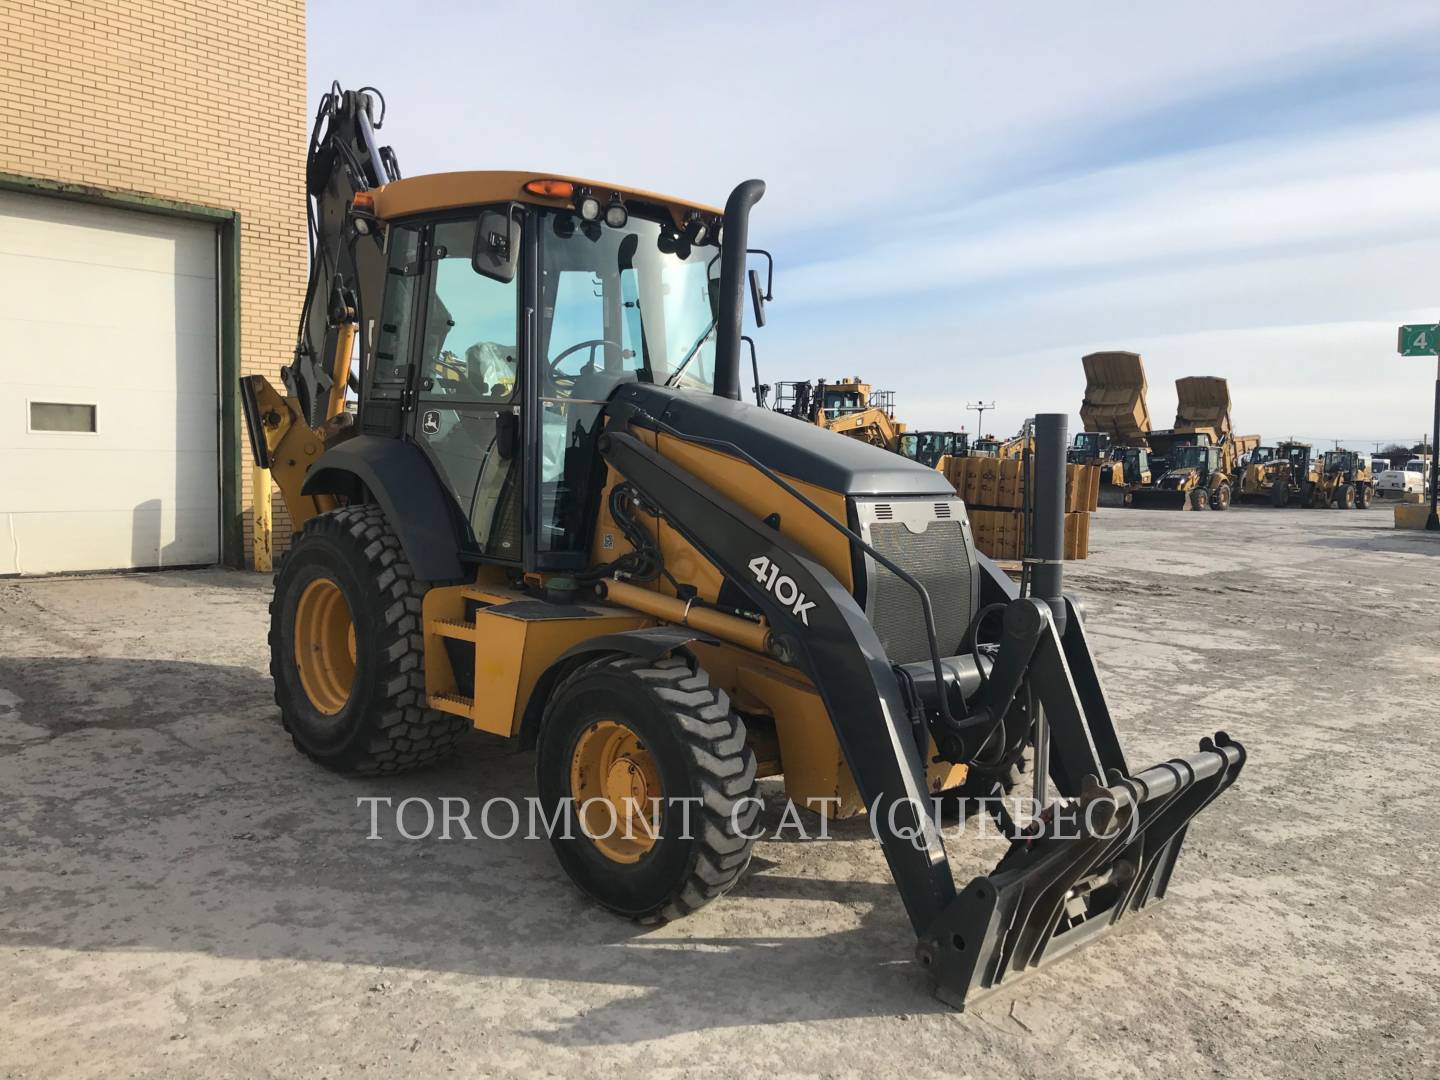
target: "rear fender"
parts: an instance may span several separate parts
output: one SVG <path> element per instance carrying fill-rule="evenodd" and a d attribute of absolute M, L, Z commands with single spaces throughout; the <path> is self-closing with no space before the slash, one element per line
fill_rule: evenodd
<path fill-rule="evenodd" d="M 415 444 L 383 436 L 357 435 L 325 451 L 311 468 L 300 490 L 303 495 L 329 494 L 342 495 L 353 501 L 376 501 L 397 535 L 417 578 L 431 583 L 460 581 L 466 576 L 459 555 L 469 541 L 469 527 L 461 518 L 458 507 L 427 456 Z"/>

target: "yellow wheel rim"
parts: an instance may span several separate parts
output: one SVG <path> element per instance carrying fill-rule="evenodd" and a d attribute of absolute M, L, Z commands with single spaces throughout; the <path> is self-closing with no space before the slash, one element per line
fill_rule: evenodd
<path fill-rule="evenodd" d="M 605 720 L 590 725 L 577 739 L 571 759 L 571 792 L 581 829 L 603 855 L 618 863 L 636 863 L 655 846 L 659 832 L 663 788 L 654 758 L 634 731 L 621 722 Z"/>
<path fill-rule="evenodd" d="M 298 601 L 295 619 L 295 658 L 302 686 L 313 706 L 322 713 L 329 715 L 337 714 L 349 700 L 356 669 L 356 639 L 350 609 L 338 585 L 328 578 L 318 578 L 306 586 Z"/>

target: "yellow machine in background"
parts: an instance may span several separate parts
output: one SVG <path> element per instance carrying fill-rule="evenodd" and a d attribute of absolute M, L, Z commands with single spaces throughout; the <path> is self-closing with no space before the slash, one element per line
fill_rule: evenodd
<path fill-rule="evenodd" d="M 775 410 L 825 429 L 899 453 L 899 437 L 906 431 L 906 425 L 895 420 L 894 391 L 875 391 L 858 376 L 834 381 L 785 381 L 776 384 Z"/>
<path fill-rule="evenodd" d="M 1081 358 L 1086 377 L 1086 388 L 1080 411 L 1085 430 L 1076 435 L 1067 459 L 1073 463 L 1098 466 L 1100 470 L 1099 506 L 1123 506 L 1128 488 L 1150 485 L 1152 481 L 1147 438 L 1151 425 L 1147 400 L 1148 382 L 1140 355 L 1131 351 L 1094 352 Z"/>
<path fill-rule="evenodd" d="M 1259 435 L 1236 436 L 1232 429 L 1230 396 L 1226 379 L 1213 376 L 1195 376 L 1176 379 L 1177 413 L 1173 429 L 1150 431 L 1146 437 L 1150 450 L 1152 484 L 1134 486 L 1128 493 L 1127 505 L 1143 508 L 1224 511 L 1232 504 L 1241 456 L 1259 446 Z"/>

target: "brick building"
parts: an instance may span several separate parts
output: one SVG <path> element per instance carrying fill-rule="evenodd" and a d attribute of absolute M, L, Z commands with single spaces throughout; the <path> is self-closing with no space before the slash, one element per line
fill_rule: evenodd
<path fill-rule="evenodd" d="M 6 0 L 0 12 L 0 363 L 0 574 L 243 561 L 248 555 L 250 470 L 235 390 L 240 373 L 275 374 L 291 353 L 306 269 L 303 175 L 307 131 L 304 0 L 262 0 L 237 6 L 189 0 Z"/>

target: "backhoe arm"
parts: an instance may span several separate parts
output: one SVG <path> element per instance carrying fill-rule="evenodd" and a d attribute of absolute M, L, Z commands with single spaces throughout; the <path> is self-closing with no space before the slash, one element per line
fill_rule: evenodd
<path fill-rule="evenodd" d="M 301 496 L 300 488 L 309 467 L 328 445 L 351 430 L 344 406 L 359 327 L 365 310 L 378 310 L 384 277 L 384 257 L 380 241 L 364 203 L 355 196 L 400 178 L 393 150 L 378 146 L 374 132 L 383 124 L 384 100 L 372 87 L 348 92 L 334 83 L 317 110 L 306 167 L 307 215 L 310 272 L 292 362 L 282 370 L 283 396 L 262 375 L 242 377 L 242 401 L 255 464 L 272 470 L 294 526 L 335 505 L 333 496 Z"/>

